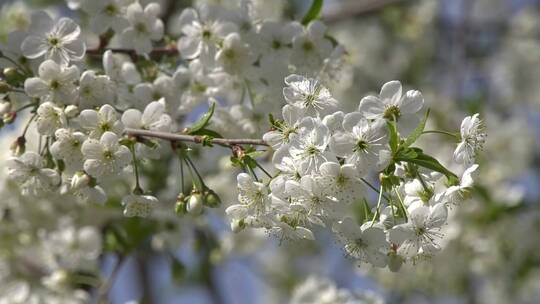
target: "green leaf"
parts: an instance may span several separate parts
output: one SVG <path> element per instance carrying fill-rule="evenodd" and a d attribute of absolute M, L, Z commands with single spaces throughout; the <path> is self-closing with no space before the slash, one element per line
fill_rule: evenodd
<path fill-rule="evenodd" d="M 451 183 L 459 179 L 455 174 L 446 168 L 436 159 L 426 154 L 419 152 L 415 158 L 408 158 L 401 154 L 395 157 L 397 161 L 403 161 L 415 164 L 422 167 L 444 174 L 448 178 Z"/>
<path fill-rule="evenodd" d="M 213 103 L 205 114 L 203 115 L 189 128 L 188 129 L 186 133 L 192 135 L 196 135 L 194 134 L 207 126 L 210 120 L 213 115 L 215 107 L 215 103 Z"/>
<path fill-rule="evenodd" d="M 243 157 L 243 161 L 245 165 L 250 167 L 251 169 L 255 169 L 257 167 L 257 163 L 253 158 L 248 155 L 246 155 Z"/>
<path fill-rule="evenodd" d="M 397 128 L 395 122 L 396 121 L 386 121 L 389 133 L 389 143 L 392 153 L 392 154 L 396 154 L 398 149 L 399 137 L 397 132 Z"/>
<path fill-rule="evenodd" d="M 189 134 L 194 135 L 209 136 L 213 138 L 223 138 L 223 136 L 219 133 L 213 130 L 212 130 L 204 128 L 200 129 Z"/>
<path fill-rule="evenodd" d="M 323 0 L 313 0 L 311 6 L 307 12 L 302 19 L 301 24 L 306 25 L 310 23 L 310 22 L 318 17 L 321 11 L 323 4 Z"/>
<path fill-rule="evenodd" d="M 430 108 L 426 112 L 426 113 L 424 118 L 414 130 L 406 139 L 402 145 L 402 147 L 406 148 L 413 144 L 420 136 L 424 130 L 430 112 Z"/>
<path fill-rule="evenodd" d="M 268 152 L 266 151 L 260 150 L 256 150 L 248 153 L 245 154 L 253 158 L 255 158 L 263 156 Z"/>

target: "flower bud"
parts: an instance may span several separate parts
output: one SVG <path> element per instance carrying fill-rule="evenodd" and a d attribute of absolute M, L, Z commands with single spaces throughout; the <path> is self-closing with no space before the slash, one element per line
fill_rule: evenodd
<path fill-rule="evenodd" d="M 212 190 L 211 189 L 206 192 L 204 202 L 205 206 L 212 208 L 215 208 L 221 205 L 221 200 L 219 196 Z"/>
<path fill-rule="evenodd" d="M 25 138 L 21 136 L 22 137 L 18 137 L 12 144 L 10 148 L 13 154 L 19 156 L 23 154 L 26 150 L 26 140 Z"/>
<path fill-rule="evenodd" d="M 180 193 L 177 198 L 175 205 L 175 213 L 181 215 L 186 214 L 187 212 L 187 197 L 182 193 Z"/>
<path fill-rule="evenodd" d="M 82 172 L 78 172 L 74 174 L 71 180 L 71 189 L 73 190 L 77 190 L 89 185 L 90 183 L 90 178 L 86 173 Z"/>
<path fill-rule="evenodd" d="M 2 115 L 2 116 L 10 112 L 11 108 L 11 103 L 6 101 L 2 101 L 4 102 L 0 102 L 0 115 Z"/>
<path fill-rule="evenodd" d="M 68 105 L 64 110 L 65 115 L 69 118 L 73 118 L 77 116 L 79 114 L 79 110 L 77 106 L 73 105 Z"/>
<path fill-rule="evenodd" d="M 0 81 L 0 94 L 4 94 L 10 91 L 10 85 L 3 81 Z"/>
<path fill-rule="evenodd" d="M 20 73 L 17 69 L 12 67 L 8 67 L 3 70 L 3 73 L 6 81 L 8 85 L 16 86 L 20 84 L 24 81 L 25 77 L 24 75 Z"/>
<path fill-rule="evenodd" d="M 234 219 L 231 223 L 231 230 L 235 233 L 239 232 L 245 228 L 245 224 L 243 218 L 242 220 Z"/>
<path fill-rule="evenodd" d="M 188 213 L 196 215 L 201 213 L 203 209 L 203 199 L 200 193 L 193 193 L 189 198 L 189 200 L 186 208 Z"/>
<path fill-rule="evenodd" d="M 14 122 L 17 116 L 17 113 L 12 111 L 13 112 L 8 112 L 3 115 L 2 120 L 3 120 L 5 124 L 10 124 Z"/>
<path fill-rule="evenodd" d="M 399 271 L 404 261 L 404 259 L 400 256 L 394 252 L 390 252 L 390 253 L 388 256 L 388 265 L 389 269 L 393 272 L 395 272 Z"/>

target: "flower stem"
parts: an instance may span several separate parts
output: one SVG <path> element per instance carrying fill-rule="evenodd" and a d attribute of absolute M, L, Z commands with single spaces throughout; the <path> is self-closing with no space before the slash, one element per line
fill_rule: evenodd
<path fill-rule="evenodd" d="M 139 195 L 143 193 L 143 191 L 140 185 L 139 176 L 138 166 L 136 156 L 135 149 L 134 145 L 130 145 L 130 150 L 132 154 L 133 160 L 134 172 L 135 176 L 135 180 L 136 184 L 134 190 L 133 188 L 133 193 L 137 195 Z"/>
<path fill-rule="evenodd" d="M 379 215 L 380 217 L 380 210 L 382 198 L 383 191 L 383 187 L 382 184 L 381 184 L 379 192 L 378 200 L 376 208 L 376 212 L 375 213 L 372 220 L 371 226 L 373 226 L 375 222 L 375 220 Z"/>
<path fill-rule="evenodd" d="M 422 134 L 441 134 L 453 137 L 457 139 L 459 139 L 459 135 L 456 133 L 449 132 L 445 131 L 433 130 L 426 130 L 428 131 L 423 131 Z"/>
<path fill-rule="evenodd" d="M 201 144 L 205 141 L 203 136 L 180 134 L 147 130 L 126 128 L 124 132 L 128 135 L 133 136 L 150 137 L 162 139 L 172 141 L 187 142 L 191 142 Z M 212 144 L 215 144 L 226 147 L 230 147 L 232 145 L 251 145 L 270 146 L 264 140 L 258 139 L 232 139 L 218 138 L 214 138 L 208 141 Z"/>
<path fill-rule="evenodd" d="M 380 191 L 374 186 L 365 179 L 364 178 L 360 178 L 361 181 L 363 182 L 374 191 L 378 193 L 380 193 Z M 389 201 L 389 198 L 387 196 L 383 195 L 384 198 L 388 201 Z"/>

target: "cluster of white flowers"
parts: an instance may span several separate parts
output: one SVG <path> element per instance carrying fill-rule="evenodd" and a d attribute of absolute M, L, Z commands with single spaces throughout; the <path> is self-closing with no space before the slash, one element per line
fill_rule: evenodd
<path fill-rule="evenodd" d="M 421 92 L 411 90 L 402 95 L 402 84 L 397 81 L 386 82 L 378 96 L 367 96 L 361 100 L 357 111 L 346 113 L 338 110 L 338 103 L 318 80 L 295 75 L 285 78 L 286 85 L 282 91 L 288 104 L 283 107 L 283 120 L 273 120 L 273 129 L 262 137 L 276 149 L 272 161 L 277 173 L 266 182 L 246 173 L 238 174 L 239 203 L 229 207 L 226 212 L 232 219 L 232 229 L 238 231 L 246 227 L 265 228 L 285 239 L 313 239 L 312 227 L 316 226 L 329 227 L 337 236 L 348 255 L 379 267 L 389 266 L 393 270 L 398 269 L 404 260 L 431 255 L 441 248 L 441 228 L 447 221 L 447 208 L 462 201 L 473 185 L 472 175 L 479 166 L 472 163 L 485 138 L 478 115 L 464 118 L 461 129 L 461 140 L 454 153 L 456 161 L 465 164 L 466 169 L 460 179 L 436 160 L 412 145 L 423 133 L 427 117 L 422 121 L 416 116 L 422 109 L 424 101 Z M 365 190 L 365 185 L 372 187 L 378 199 L 375 208 L 366 203 L 370 197 Z M 379 177 L 379 188 L 375 188 L 366 179 L 374 175 Z M 363 214 L 355 214 L 355 210 L 362 210 Z"/>
<path fill-rule="evenodd" d="M 21 185 L 24 193 L 36 195 L 49 192 L 59 192 L 73 195 L 85 202 L 105 203 L 108 199 L 103 184 L 124 173 L 135 172 L 135 189 L 123 199 L 126 216 L 148 216 L 156 205 L 157 198 L 143 194 L 137 164 L 145 158 L 158 159 L 166 153 L 167 146 L 153 140 L 143 140 L 125 136 L 125 128 L 162 132 L 175 132 L 183 127 L 182 117 L 204 102 L 221 98 L 212 124 L 223 128 L 226 135 L 236 125 L 242 129 L 239 134 L 260 135 L 263 113 L 280 108 L 280 102 L 269 102 L 282 88 L 282 80 L 291 70 L 328 79 L 333 69 L 338 68 L 343 51 L 326 33 L 326 27 L 319 21 L 313 21 L 305 26 L 296 21 L 284 22 L 257 19 L 257 13 L 249 0 L 228 8 L 207 4 L 183 10 L 178 21 L 181 31 L 177 46 L 164 43 L 164 23 L 159 19 L 160 5 L 154 2 L 144 6 L 137 1 L 67 1 L 71 8 L 80 9 L 89 16 L 91 30 L 102 35 L 99 48 L 87 51 L 101 55 L 104 74 L 83 63 L 87 49 L 80 27 L 70 18 L 54 19 L 42 11 L 32 14 L 27 29 L 15 32 L 9 37 L 2 56 L 10 59 L 4 72 L 6 89 L 9 93 L 2 103 L 3 122 L 11 124 L 16 118 L 19 109 L 34 108 L 28 124 L 35 122 L 40 137 L 37 151 L 26 151 L 25 133 L 14 144 L 16 156 L 10 159 L 9 175 Z M 155 63 L 137 55 L 150 55 L 154 50 L 163 52 L 162 57 L 181 57 L 180 65 Z M 120 50 L 133 49 L 131 56 L 113 50 L 118 45 Z M 155 49 L 153 43 L 164 45 Z M 287 82 L 296 81 L 288 76 Z"/>
<path fill-rule="evenodd" d="M 261 20 L 251 0 L 226 7 L 209 4 L 184 9 L 178 19 L 179 37 L 166 36 L 160 4 L 144 1 L 101 0 L 68 0 L 69 6 L 88 14 L 91 30 L 99 36 L 99 46 L 87 49 L 83 30 L 68 17 L 56 20 L 44 12 L 33 12 L 26 28 L 9 34 L 0 54 L 7 62 L 2 74 L 0 114 L 2 126 L 26 119 L 22 133 L 13 144 L 13 156 L 6 162 L 9 177 L 19 185 L 23 195 L 33 197 L 70 198 L 90 206 L 109 202 L 121 204 L 125 217 L 149 217 L 156 208 L 164 208 L 145 179 L 142 164 L 150 160 L 179 159 L 181 187 L 176 206 L 176 213 L 200 214 L 205 208 L 219 205 L 219 196 L 208 187 L 191 159 L 191 145 L 180 141 L 185 140 L 207 148 L 216 143 L 232 149 L 232 161 L 246 171 L 238 175 L 239 203 L 227 208 L 235 232 L 247 227 L 264 228 L 284 239 L 314 239 L 313 227 L 328 227 L 335 233 L 348 255 L 378 266 L 395 270 L 405 261 L 423 255 L 430 255 L 440 248 L 440 228 L 447 222 L 447 208 L 460 202 L 472 187 L 476 155 L 486 141 L 482 123 L 477 114 L 464 119 L 461 129 L 461 140 L 454 154 L 456 165 L 464 167 L 461 179 L 413 143 L 422 136 L 428 115 L 422 121 L 423 99 L 421 92 L 411 90 L 403 94 L 399 81 L 386 82 L 378 96 L 364 97 L 355 112 L 346 113 L 331 93 L 331 85 L 339 75 L 346 52 L 329 34 L 321 20 L 296 21 Z M 73 227 L 74 231 L 50 235 L 51 251 L 89 242 L 92 248 L 70 249 L 75 259 L 96 258 L 101 249 L 96 247 L 97 237 L 87 229 Z M 247 145 L 252 142 L 270 147 L 274 174 L 269 174 L 257 158 L 260 152 Z M 66 282 L 65 272 L 58 270 L 43 284 L 52 286 Z M 190 174 L 194 188 L 184 189 L 184 165 Z M 266 115 L 281 110 L 283 119 L 275 119 L 270 114 L 271 132 L 265 121 Z M 208 111 L 193 124 L 189 119 L 208 107 Z M 27 136 L 30 125 L 38 132 L 34 139 Z M 268 174 L 268 180 L 258 179 L 257 170 Z M 252 137 L 248 140 L 227 141 L 229 137 Z M 370 195 L 366 186 L 375 190 Z"/>
<path fill-rule="evenodd" d="M 351 291 L 342 288 L 338 288 L 335 283 L 326 278 L 317 276 L 311 276 L 295 288 L 291 297 L 290 304 L 323 304 L 327 303 L 344 304 L 381 304 L 385 303 L 384 299 L 379 295 L 374 292 L 368 291 Z"/>

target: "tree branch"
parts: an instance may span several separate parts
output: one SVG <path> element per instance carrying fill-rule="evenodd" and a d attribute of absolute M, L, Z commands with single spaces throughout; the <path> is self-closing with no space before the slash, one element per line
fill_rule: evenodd
<path fill-rule="evenodd" d="M 404 1 L 406 0 L 349 0 L 339 4 L 329 7 L 323 14 L 321 18 L 323 21 L 328 23 L 343 20 L 348 18 L 362 15 L 372 13 L 389 5 Z"/>
<path fill-rule="evenodd" d="M 128 128 L 124 130 L 124 133 L 130 136 L 139 137 L 149 137 L 162 139 L 172 141 L 176 141 L 191 142 L 200 144 L 204 142 L 205 140 L 204 136 L 171 133 L 138 129 Z M 270 146 L 264 140 L 260 139 L 232 139 L 218 138 L 214 138 L 208 141 L 210 143 L 222 146 L 229 147 L 235 145 L 249 145 Z"/>
<path fill-rule="evenodd" d="M 94 49 L 90 49 L 86 50 L 86 54 L 92 56 L 102 56 L 105 51 L 110 50 L 114 53 L 122 53 L 127 54 L 131 56 L 138 56 L 134 49 L 120 48 L 96 48 Z M 155 56 L 167 55 L 171 56 L 180 55 L 176 47 L 162 47 L 160 48 L 154 48 L 148 55 L 152 57 Z"/>

